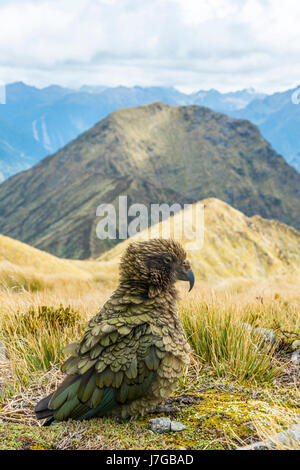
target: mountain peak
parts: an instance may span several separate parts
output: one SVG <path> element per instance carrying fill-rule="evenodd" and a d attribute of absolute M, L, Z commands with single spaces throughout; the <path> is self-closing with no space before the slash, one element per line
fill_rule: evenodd
<path fill-rule="evenodd" d="M 170 106 L 157 101 L 145 106 L 118 110 L 81 135 L 55 154 L 48 157 L 31 169 L 11 178 L 0 185 L 0 229 L 2 233 L 63 257 L 83 258 L 96 255 L 115 244 L 118 240 L 99 240 L 96 235 L 97 218 L 95 214 L 99 203 L 109 203 L 118 208 L 119 195 L 128 195 L 128 205 L 136 203 L 143 204 L 149 209 L 151 203 L 187 204 L 208 198 L 209 205 L 222 204 L 211 198 L 219 199 L 250 216 L 258 214 L 265 218 L 278 219 L 299 229 L 300 213 L 299 201 L 300 175 L 285 163 L 281 156 L 276 154 L 260 134 L 256 126 L 242 119 L 233 119 L 200 106 Z"/>

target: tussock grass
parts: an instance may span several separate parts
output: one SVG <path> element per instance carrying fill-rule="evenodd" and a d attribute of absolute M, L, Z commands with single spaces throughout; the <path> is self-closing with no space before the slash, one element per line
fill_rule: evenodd
<path fill-rule="evenodd" d="M 292 331 L 299 335 L 300 329 L 300 296 L 297 286 L 298 279 L 284 279 L 277 282 L 267 281 L 258 283 L 252 280 L 236 279 L 214 285 L 204 282 L 198 282 L 191 294 L 187 294 L 185 283 L 178 284 L 182 297 L 180 304 L 180 313 L 186 333 L 200 363 L 209 365 L 217 376 L 231 378 L 242 382 L 271 383 L 282 371 L 274 355 L 274 351 L 267 347 L 258 347 L 259 341 L 242 325 L 245 321 L 254 327 L 275 328 L 280 336 L 280 331 Z M 5 344 L 14 381 L 13 391 L 19 391 L 35 380 L 37 374 L 43 373 L 62 362 L 63 358 L 62 350 L 64 346 L 81 337 L 84 326 L 90 318 L 96 314 L 112 292 L 117 283 L 117 278 L 106 280 L 100 276 L 99 268 L 90 279 L 73 278 L 62 274 L 60 278 L 40 273 L 38 278 L 41 288 L 35 289 L 24 285 L 19 289 L 2 285 L 0 289 L 0 339 Z"/>
<path fill-rule="evenodd" d="M 38 373 L 49 370 L 52 367 L 60 363 L 62 359 L 62 348 L 71 341 L 80 337 L 82 333 L 83 321 L 81 314 L 70 307 L 63 307 L 62 305 L 58 308 L 43 306 L 36 309 L 32 308 L 24 312 L 17 311 L 12 315 L 5 314 L 2 319 L 1 337 L 6 346 L 7 352 L 14 374 L 14 388 L 20 390 L 24 387 L 28 386 Z"/>
<path fill-rule="evenodd" d="M 251 392 L 253 412 L 256 416 L 256 406 L 261 407 L 262 401 L 256 402 L 256 393 L 271 393 L 265 400 L 270 406 L 263 415 L 270 416 L 269 410 L 286 404 L 287 410 L 274 421 L 257 418 L 244 443 L 248 443 L 254 429 L 257 438 L 271 438 L 274 433 L 297 419 L 299 402 L 298 387 L 299 381 L 294 370 L 289 374 L 291 370 L 286 353 L 283 359 L 278 346 L 300 337 L 300 275 L 294 274 L 257 281 L 252 279 L 240 278 L 226 279 L 213 282 L 201 281 L 201 269 L 195 264 L 196 284 L 192 292 L 187 294 L 187 283 L 177 283 L 182 299 L 179 304 L 181 317 L 186 334 L 194 350 L 192 366 L 179 383 L 180 392 L 193 394 L 196 389 L 205 390 L 205 401 L 200 414 L 206 416 L 205 425 L 208 430 L 201 438 L 201 448 L 210 448 L 219 445 L 218 440 L 223 428 L 228 440 L 227 418 L 220 417 L 220 406 L 224 406 L 223 390 L 243 389 L 246 384 Z M 3 422 L 0 438 L 5 434 L 7 424 L 20 426 L 12 439 L 18 441 L 26 429 L 27 434 L 38 428 L 32 410 L 36 402 L 56 388 L 61 379 L 59 367 L 63 359 L 63 348 L 68 344 L 79 339 L 88 320 L 97 313 L 112 293 L 117 284 L 117 262 L 108 260 L 99 262 L 59 260 L 49 255 L 42 258 L 43 266 L 39 269 L 40 255 L 34 251 L 23 260 L 23 245 L 19 249 L 20 263 L 16 265 L 7 260 L 0 262 L 0 340 L 5 344 L 8 361 L 0 363 L 0 418 Z M 252 327 L 273 328 L 280 343 L 273 348 L 260 344 L 260 338 L 253 334 L 245 323 Z M 242 445 L 244 437 L 242 432 L 250 418 L 245 412 L 246 400 L 239 400 L 239 414 L 232 422 Z M 119 432 L 121 426 L 111 422 L 111 433 L 103 442 L 103 448 L 126 445 L 127 430 L 121 433 L 117 445 L 111 436 Z M 98 447 L 99 427 L 95 426 L 91 432 L 91 439 L 82 444 L 80 435 L 78 446 L 94 448 Z M 195 420 L 197 440 L 191 433 L 192 447 L 199 442 L 198 431 L 203 431 L 203 421 Z M 147 441 L 149 432 L 145 430 L 145 443 L 143 434 L 141 447 L 150 448 L 152 444 Z M 128 448 L 135 448 L 137 436 L 135 428 Z M 231 411 L 236 412 L 234 398 L 230 395 L 228 403 Z M 66 446 L 73 448 L 73 432 L 66 439 Z M 195 419 L 195 411 L 187 410 L 186 418 Z M 43 428 L 43 442 L 47 444 L 49 437 Z M 90 423 L 82 423 L 83 429 L 89 429 Z M 161 444 L 161 437 L 157 437 L 156 447 Z M 210 396 L 211 409 L 207 410 Z M 30 265 L 27 258 L 36 263 Z M 289 406 L 294 414 L 290 417 Z M 8 428 L 7 435 L 14 431 Z M 62 442 L 59 435 L 56 442 Z M 230 446 L 236 447 L 237 441 Z M 62 429 L 67 429 L 65 422 Z"/>
<path fill-rule="evenodd" d="M 181 310 L 181 316 L 184 328 L 188 339 L 200 361 L 212 365 L 215 371 L 218 376 L 230 376 L 236 380 L 247 382 L 255 382 L 259 383 L 270 382 L 280 374 L 280 368 L 273 364 L 274 349 L 266 346 L 259 346 L 259 337 L 253 337 L 248 330 L 241 322 L 234 319 L 234 315 L 230 312 L 209 304 L 196 304 L 192 303 L 188 306 L 183 306 Z"/>
<path fill-rule="evenodd" d="M 24 291 L 22 290 L 33 292 L 40 291 L 46 288 L 50 288 L 51 284 L 48 279 L 43 279 L 41 280 L 39 275 L 35 273 L 31 272 L 27 273 L 23 270 L 15 269 L 14 270 L 10 269 L 11 270 L 3 270 L 0 275 L 0 285 L 2 289 L 8 289 L 13 290 L 17 292 Z"/>
<path fill-rule="evenodd" d="M 112 292 L 117 283 L 117 276 L 106 278 L 101 269 L 93 271 L 93 262 L 89 267 L 90 276 L 83 280 L 61 273 L 59 277 L 46 273 L 39 273 L 37 277 L 40 283 L 39 290 L 23 284 L 20 289 L 3 284 L 0 288 L 0 340 L 4 342 L 7 352 L 8 362 L 0 364 L 0 422 L 0 439 L 4 440 L 3 448 L 22 448 L 23 435 L 33 448 L 60 448 L 62 441 L 65 448 L 147 448 L 178 448 L 184 438 L 190 448 L 234 448 L 238 445 L 247 444 L 254 433 L 256 439 L 270 437 L 274 429 L 280 430 L 294 420 L 288 407 L 297 407 L 297 390 L 283 382 L 282 365 L 274 351 L 266 347 L 259 347 L 259 339 L 252 335 L 242 324 L 246 322 L 254 326 L 277 328 L 277 336 L 281 334 L 279 330 L 300 332 L 299 314 L 300 306 L 300 296 L 295 278 L 261 282 L 242 279 L 228 280 L 215 285 L 198 281 L 193 291 L 188 295 L 186 283 L 177 283 L 181 296 L 180 313 L 187 336 L 195 351 L 190 369 L 179 385 L 179 393 L 198 393 L 205 398 L 196 407 L 186 408 L 178 418 L 189 426 L 183 436 L 171 435 L 170 442 L 161 442 L 161 436 L 149 436 L 148 428 L 142 423 L 128 423 L 132 428 L 131 437 L 128 442 L 128 430 L 113 422 L 78 423 L 64 423 L 40 432 L 33 411 L 34 406 L 41 398 L 54 390 L 62 379 L 59 367 L 64 358 L 62 349 L 68 344 L 79 339 L 88 320 L 97 313 Z M 282 403 L 286 403 L 287 411 L 272 421 L 263 418 L 282 409 Z M 260 394 L 270 393 L 270 399 L 255 401 L 258 389 Z M 81 434 L 74 438 L 73 426 L 78 427 L 87 435 L 84 439 Z M 99 439 L 99 430 L 106 429 L 109 424 L 111 430 Z M 224 408 L 230 419 L 220 414 L 220 407 Z M 249 401 L 238 398 L 239 394 L 253 399 Z M 245 391 L 243 383 L 249 384 L 249 395 Z"/>
<path fill-rule="evenodd" d="M 219 377 L 229 377 L 239 381 L 251 383 L 270 383 L 282 373 L 282 365 L 278 361 L 275 352 L 283 343 L 288 347 L 288 343 L 300 335 L 300 295 L 298 287 L 299 277 L 284 277 L 258 282 L 245 279 L 236 279 L 223 281 L 214 287 L 202 282 L 191 298 L 185 297 L 181 302 L 180 308 L 182 321 L 188 338 L 199 359 L 203 363 L 210 364 Z M 267 344 L 263 345 L 259 336 L 253 333 L 253 328 L 266 328 L 272 328 L 279 342 L 273 347 Z M 247 328 L 248 323 L 252 328 Z"/>
<path fill-rule="evenodd" d="M 100 282 L 96 279 L 82 279 L 74 278 L 62 274 L 60 278 L 39 272 L 39 289 L 32 288 L 32 278 L 24 276 L 26 283 L 15 284 L 15 272 L 11 273 L 13 281 L 10 287 L 2 281 L 8 277 L 1 272 L 0 277 L 0 339 L 5 345 L 13 380 L 10 383 L 10 390 L 14 393 L 18 393 L 35 380 L 37 375 L 45 372 L 61 363 L 63 359 L 62 351 L 65 346 L 81 337 L 83 329 L 89 318 L 97 313 L 112 291 L 111 282 Z"/>

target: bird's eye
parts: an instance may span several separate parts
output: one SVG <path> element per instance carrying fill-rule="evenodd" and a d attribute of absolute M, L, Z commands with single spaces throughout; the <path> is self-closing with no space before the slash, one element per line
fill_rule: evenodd
<path fill-rule="evenodd" d="M 164 258 L 163 259 L 166 264 L 170 264 L 172 261 L 172 257 L 168 256 Z"/>

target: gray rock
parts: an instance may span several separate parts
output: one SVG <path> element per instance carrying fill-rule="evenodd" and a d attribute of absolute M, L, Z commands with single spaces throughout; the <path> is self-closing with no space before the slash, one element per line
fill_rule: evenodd
<path fill-rule="evenodd" d="M 6 349 L 4 344 L 1 340 L 0 342 L 0 362 L 6 362 L 7 358 L 6 353 Z"/>
<path fill-rule="evenodd" d="M 177 448 L 179 449 L 177 450 L 185 450 L 187 449 L 183 446 L 181 446 Z"/>
<path fill-rule="evenodd" d="M 265 441 L 261 441 L 253 444 L 242 447 L 240 447 L 236 450 L 267 450 L 270 448 L 266 443 Z"/>
<path fill-rule="evenodd" d="M 260 343 L 263 345 L 268 345 L 268 343 L 271 347 L 275 345 L 277 340 L 275 333 L 270 329 L 258 327 L 257 328 L 253 328 L 249 323 L 243 322 L 241 324 L 243 329 L 248 330 L 249 333 L 253 332 L 252 333 L 261 339 Z"/>
<path fill-rule="evenodd" d="M 296 349 L 300 349 L 300 340 L 297 340 L 293 341 L 293 342 L 291 346 L 293 351 L 298 350 Z"/>
<path fill-rule="evenodd" d="M 293 364 L 294 365 L 295 365 L 299 366 L 300 364 L 300 349 L 297 350 L 292 353 L 291 360 Z"/>
<path fill-rule="evenodd" d="M 263 328 L 254 328 L 253 331 L 257 336 L 261 337 L 262 341 L 263 344 L 265 345 L 270 344 L 268 345 L 273 346 L 276 344 L 277 338 L 276 340 L 276 336 L 273 331 L 274 330 Z"/>
<path fill-rule="evenodd" d="M 294 444 L 300 444 L 300 423 L 292 426 L 287 430 L 280 433 L 276 434 L 272 440 L 268 440 L 257 442 L 253 444 L 238 448 L 238 450 L 262 450 L 275 449 L 279 447 L 278 445 L 279 443 L 284 447 L 288 448 Z"/>
<path fill-rule="evenodd" d="M 156 418 L 149 420 L 149 427 L 152 432 L 157 433 L 162 433 L 177 432 L 182 431 L 187 428 L 186 427 L 186 426 L 179 422 L 169 420 L 171 419 L 166 417 L 162 417 L 160 418 Z"/>
<path fill-rule="evenodd" d="M 161 433 L 170 432 L 171 428 L 171 421 L 169 418 L 163 417 L 161 418 L 156 418 L 149 420 L 149 426 L 152 431 L 156 433 Z"/>
<path fill-rule="evenodd" d="M 186 426 L 183 424 L 179 422 L 173 421 L 171 423 L 171 432 L 177 432 L 182 431 L 186 429 Z"/>

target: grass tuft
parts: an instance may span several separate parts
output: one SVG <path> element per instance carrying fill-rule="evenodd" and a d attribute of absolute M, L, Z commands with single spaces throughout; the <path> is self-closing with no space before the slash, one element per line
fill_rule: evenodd
<path fill-rule="evenodd" d="M 19 390 L 28 385 L 38 372 L 46 371 L 55 365 L 60 363 L 63 357 L 62 349 L 65 345 L 81 336 L 83 329 L 83 319 L 80 313 L 69 306 L 64 307 L 61 305 L 57 308 L 53 307 L 41 306 L 36 309 L 33 307 L 23 313 L 18 311 L 14 315 L 7 314 L 2 317 L 2 323 L 1 336 L 6 348 L 8 357 L 13 370 L 17 389 Z"/>
<path fill-rule="evenodd" d="M 260 338 L 250 332 L 241 321 L 236 320 L 230 310 L 225 310 L 213 304 L 199 304 L 193 303 L 181 307 L 181 317 L 187 337 L 197 356 L 201 362 L 212 365 L 218 377 L 231 377 L 236 380 L 249 383 L 254 382 L 258 383 L 271 382 L 281 374 L 281 368 L 277 366 L 274 357 L 275 347 L 270 348 L 270 346 L 261 344 Z"/>

